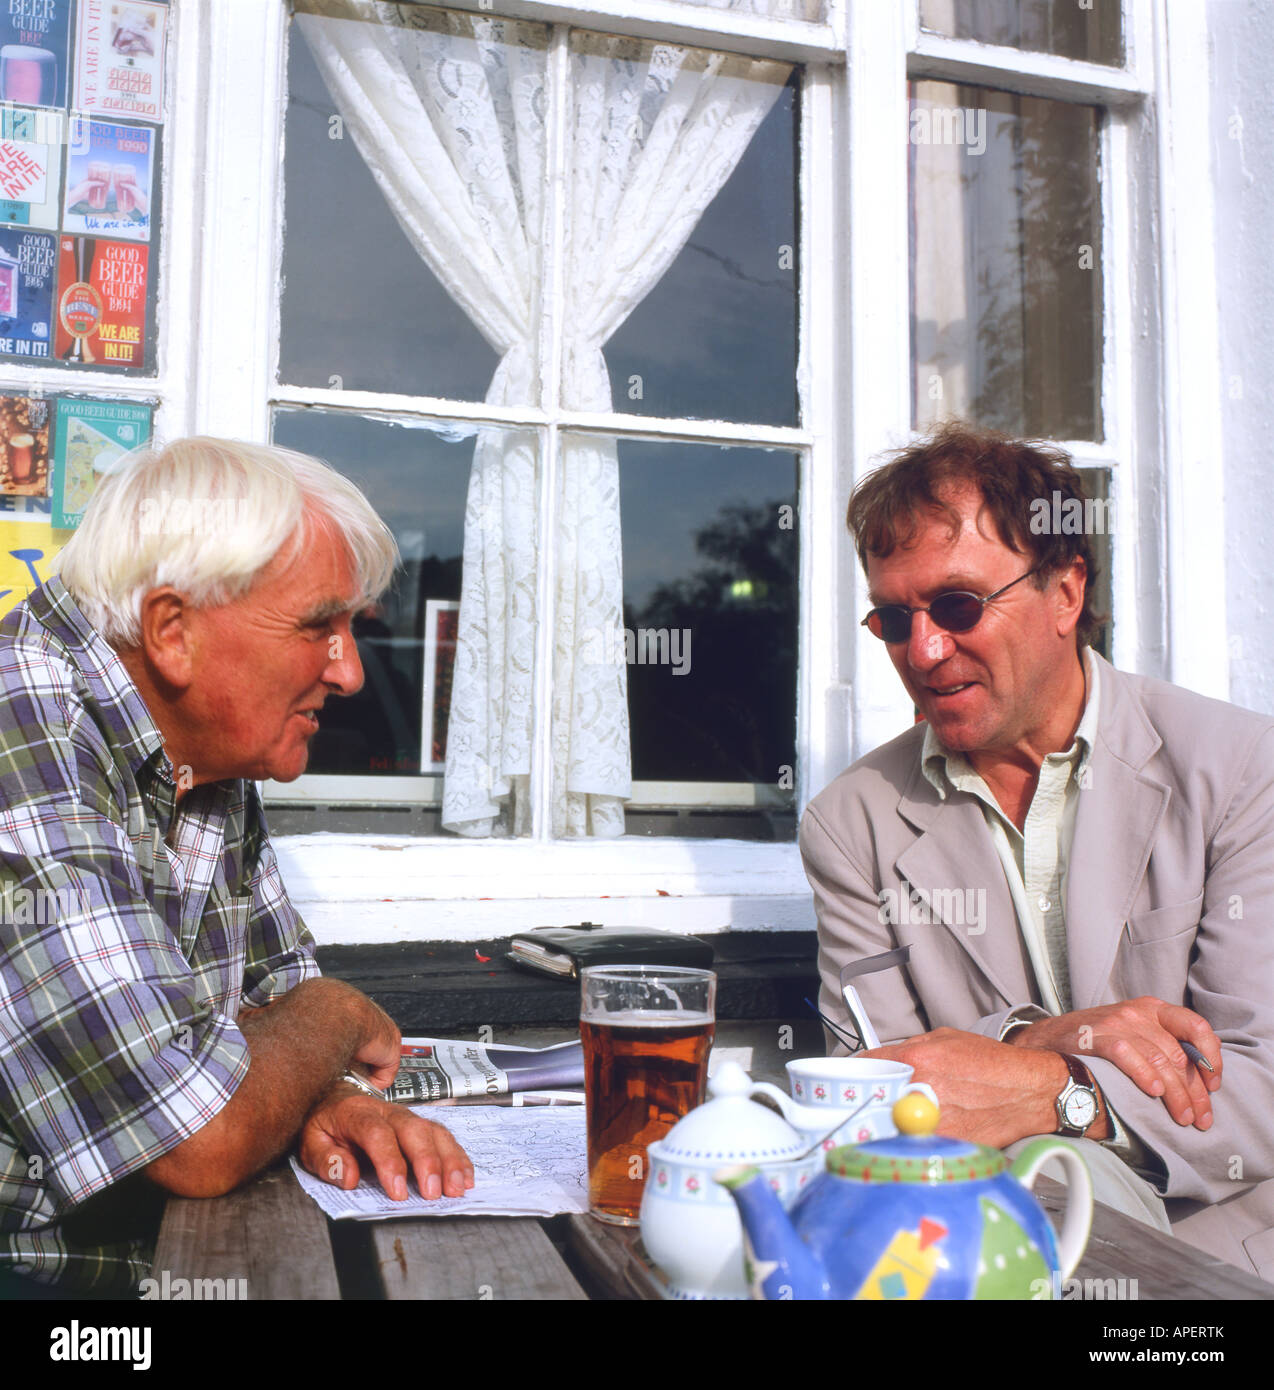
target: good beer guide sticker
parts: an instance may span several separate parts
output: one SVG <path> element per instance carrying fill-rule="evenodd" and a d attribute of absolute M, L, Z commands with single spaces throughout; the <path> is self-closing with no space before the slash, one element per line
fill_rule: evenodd
<path fill-rule="evenodd" d="M 68 43 L 71 0 L 4 0 L 0 5 L 0 103 L 30 106 L 65 108 L 67 94 Z"/>
<path fill-rule="evenodd" d="M 149 241 L 154 132 L 148 128 L 79 119 L 71 121 L 71 142 L 68 153 L 63 232 L 141 241 Z"/>
<path fill-rule="evenodd" d="M 0 228 L 0 353 L 11 357 L 46 358 L 50 355 L 56 239 L 52 234 Z"/>

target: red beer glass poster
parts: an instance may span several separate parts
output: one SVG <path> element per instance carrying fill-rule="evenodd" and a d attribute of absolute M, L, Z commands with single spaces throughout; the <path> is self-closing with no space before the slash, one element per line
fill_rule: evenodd
<path fill-rule="evenodd" d="M 82 111 L 160 122 L 163 117 L 164 43 L 168 6 L 155 0 L 80 0 L 76 44 L 76 107 Z"/>
<path fill-rule="evenodd" d="M 149 247 L 85 237 L 64 237 L 60 238 L 55 354 L 60 361 L 137 368 L 144 365 L 146 303 Z"/>

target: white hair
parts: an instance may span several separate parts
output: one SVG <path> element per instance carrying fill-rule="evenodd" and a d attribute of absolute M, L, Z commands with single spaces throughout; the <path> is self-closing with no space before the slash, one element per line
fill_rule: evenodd
<path fill-rule="evenodd" d="M 217 606 L 242 596 L 285 545 L 300 553 L 318 520 L 325 518 L 346 543 L 359 591 L 356 607 L 376 599 L 387 587 L 399 557 L 393 534 L 353 483 L 324 462 L 296 451 L 210 437 L 194 437 L 132 452 L 101 477 L 77 531 L 58 556 L 54 568 L 87 618 L 109 643 L 126 648 L 139 646 L 141 602 L 148 591 L 171 584 L 197 607 Z"/>

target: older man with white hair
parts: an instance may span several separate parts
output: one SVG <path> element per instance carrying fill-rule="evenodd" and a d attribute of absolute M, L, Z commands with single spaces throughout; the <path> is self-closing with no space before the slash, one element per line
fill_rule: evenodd
<path fill-rule="evenodd" d="M 53 578 L 0 621 L 0 878 L 10 902 L 55 904 L 55 911 L 10 912 L 0 930 L 0 1292 L 129 1293 L 148 1272 L 155 1217 L 165 1192 L 202 1198 L 226 1193 L 299 1142 L 300 1159 L 315 1174 L 348 1189 L 368 1164 L 392 1198 L 405 1199 L 409 1171 L 424 1197 L 459 1196 L 473 1183 L 472 1164 L 446 1130 L 376 1098 L 363 1087 L 388 1085 L 397 1068 L 401 1036 L 391 1019 L 356 989 L 318 974 L 311 938 L 282 885 L 253 779 L 291 780 L 303 772 L 324 701 L 359 690 L 363 678 L 350 619 L 386 588 L 397 559 L 393 537 L 355 486 L 322 462 L 287 450 L 195 437 L 132 456 L 100 485 Z"/>

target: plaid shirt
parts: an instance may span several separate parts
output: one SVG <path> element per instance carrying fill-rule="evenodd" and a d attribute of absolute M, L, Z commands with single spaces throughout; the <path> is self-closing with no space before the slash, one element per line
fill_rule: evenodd
<path fill-rule="evenodd" d="M 123 664 L 83 616 L 60 581 L 52 579 L 0 620 L 0 1269 L 86 1291 L 133 1292 L 150 1265 L 149 1235 L 129 1228 L 122 1235 L 83 1215 L 112 1207 L 120 1218 L 134 1188 L 156 1197 L 144 1178 L 85 1208 L 86 1201 L 133 1174 L 201 1129 L 227 1103 L 250 1066 L 248 1046 L 236 1023 L 240 1006 L 261 1006 L 318 973 L 312 939 L 283 888 L 255 787 L 245 780 L 200 785 L 177 801 L 172 769 L 156 727 Z"/>

